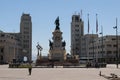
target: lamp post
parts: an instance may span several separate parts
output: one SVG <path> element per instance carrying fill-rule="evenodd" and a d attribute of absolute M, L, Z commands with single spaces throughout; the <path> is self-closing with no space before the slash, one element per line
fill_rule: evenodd
<path fill-rule="evenodd" d="M 103 50 L 103 27 L 101 25 L 101 33 L 100 33 L 102 37 L 100 38 L 102 39 L 101 42 L 101 50 L 102 48 L 101 55 L 101 62 L 104 62 L 105 60 L 104 56 L 103 53 L 104 55 Z"/>
<path fill-rule="evenodd" d="M 41 52 L 43 48 L 39 45 L 39 42 L 36 47 L 37 47 L 38 51 L 38 55 L 37 53 L 38 59 L 40 58 L 41 60 Z M 40 50 L 40 54 L 39 52 Z"/>
<path fill-rule="evenodd" d="M 95 61 L 96 63 L 95 59 L 94 50 L 94 36 L 92 31 L 92 41 L 93 53 L 93 63 L 95 67 Z"/>
<path fill-rule="evenodd" d="M 118 46 L 118 32 L 117 21 L 117 17 L 116 20 L 116 26 L 112 28 L 116 29 L 116 67 L 118 68 L 119 63 L 119 59 Z"/>

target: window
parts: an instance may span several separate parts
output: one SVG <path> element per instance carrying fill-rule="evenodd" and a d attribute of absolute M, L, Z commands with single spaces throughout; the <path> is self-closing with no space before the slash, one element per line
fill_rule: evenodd
<path fill-rule="evenodd" d="M 29 40 L 24 40 L 25 43 L 29 43 Z"/>
<path fill-rule="evenodd" d="M 79 41 L 79 39 L 75 39 L 75 41 Z"/>
<path fill-rule="evenodd" d="M 107 51 L 107 54 L 111 54 L 113 52 L 111 51 Z"/>
<path fill-rule="evenodd" d="M 79 29 L 75 29 L 76 32 L 79 32 Z"/>
<path fill-rule="evenodd" d="M 28 31 L 24 31 L 24 34 L 29 34 L 29 32 Z"/>
<path fill-rule="evenodd" d="M 5 37 L 5 35 L 3 34 L 1 34 L 1 37 Z"/>
<path fill-rule="evenodd" d="M 5 52 L 4 51 L 4 48 L 1 48 L 1 53 Z"/>
<path fill-rule="evenodd" d="M 10 38 L 13 39 L 13 36 Z"/>
<path fill-rule="evenodd" d="M 75 22 L 78 22 L 79 21 L 79 17 L 77 16 L 75 16 Z"/>
<path fill-rule="evenodd" d="M 113 47 L 117 47 L 117 45 L 113 45 Z"/>
<path fill-rule="evenodd" d="M 79 27 L 79 25 L 75 25 L 75 27 Z"/>
<path fill-rule="evenodd" d="M 112 40 L 116 40 L 116 38 L 112 38 Z"/>
<path fill-rule="evenodd" d="M 111 44 L 107 44 L 107 47 L 111 47 Z"/>
<path fill-rule="evenodd" d="M 27 27 L 24 27 L 24 29 L 29 30 L 29 27 L 25 26 Z"/>
<path fill-rule="evenodd" d="M 114 55 L 115 54 L 119 51 L 113 51 Z"/>
<path fill-rule="evenodd" d="M 29 45 L 25 44 L 27 45 L 24 45 L 24 48 L 29 48 Z"/>

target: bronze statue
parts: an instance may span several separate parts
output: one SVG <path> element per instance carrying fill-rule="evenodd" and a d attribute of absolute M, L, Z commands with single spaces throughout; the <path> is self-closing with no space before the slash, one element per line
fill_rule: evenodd
<path fill-rule="evenodd" d="M 59 30 L 60 29 L 59 26 L 60 25 L 59 22 L 59 15 L 55 21 L 56 29 L 54 30 Z"/>
<path fill-rule="evenodd" d="M 66 44 L 65 40 L 63 43 L 62 41 L 62 46 L 64 50 L 66 45 Z"/>
<path fill-rule="evenodd" d="M 49 42 L 50 50 L 53 49 L 53 44 L 49 39 Z"/>

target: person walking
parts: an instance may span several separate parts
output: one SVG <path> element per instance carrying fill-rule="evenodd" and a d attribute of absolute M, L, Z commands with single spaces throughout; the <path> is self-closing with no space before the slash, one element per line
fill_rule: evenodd
<path fill-rule="evenodd" d="M 30 76 L 32 71 L 32 66 L 30 65 L 28 69 L 29 73 Z"/>

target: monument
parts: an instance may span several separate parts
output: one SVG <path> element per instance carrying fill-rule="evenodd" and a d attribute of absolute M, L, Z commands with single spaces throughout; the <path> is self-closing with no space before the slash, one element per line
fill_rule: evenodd
<path fill-rule="evenodd" d="M 54 32 L 52 32 L 53 35 L 52 40 L 54 41 L 49 40 L 49 47 L 50 45 L 49 54 L 49 59 L 54 61 L 54 60 L 62 62 L 66 60 L 66 48 L 65 50 L 66 42 L 61 40 L 63 39 L 62 36 L 62 31 L 61 33 L 60 29 L 59 25 L 60 27 L 59 18 L 58 16 L 56 20 L 55 19 L 55 24 L 56 26 Z"/>
<path fill-rule="evenodd" d="M 79 65 L 79 60 L 74 57 L 70 56 L 71 55 L 66 55 L 66 48 L 65 50 L 66 43 L 64 40 L 63 42 L 62 33 L 59 26 L 60 26 L 59 19 L 59 17 L 57 17 L 57 19 L 55 21 L 55 29 L 52 33 L 53 35 L 52 40 L 49 40 L 49 45 L 50 49 L 49 47 L 49 53 L 47 57 L 48 58 L 46 58 L 42 56 L 41 57 L 42 46 L 41 48 L 39 44 L 36 46 L 38 50 L 38 53 L 36 62 L 36 66 L 52 67 L 53 68 L 55 66 L 65 66 L 63 67 L 74 66 Z M 40 50 L 40 54 L 39 52 Z"/>

